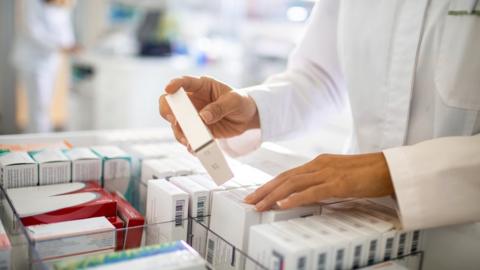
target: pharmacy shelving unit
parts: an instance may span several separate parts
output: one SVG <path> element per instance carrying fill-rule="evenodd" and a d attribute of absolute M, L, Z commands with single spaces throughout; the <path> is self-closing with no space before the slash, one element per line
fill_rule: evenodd
<path fill-rule="evenodd" d="M 178 219 L 166 222 L 152 223 L 134 228 L 122 229 L 117 229 L 114 235 L 127 234 L 129 230 L 134 229 L 143 233 L 141 246 L 146 246 L 171 242 L 171 239 L 159 238 L 153 241 L 145 236 L 152 231 L 157 231 L 163 228 L 181 225 L 187 227 L 186 242 L 194 247 L 201 256 L 205 258 L 206 269 L 244 269 L 234 263 L 240 261 L 244 265 L 248 265 L 254 269 L 271 269 L 271 266 L 262 265 L 250 257 L 245 250 L 241 250 L 207 227 L 204 221 L 208 216 L 193 217 Z M 70 144 L 78 147 L 104 144 L 124 146 L 134 143 L 174 142 L 168 130 L 162 129 L 151 129 L 147 130 L 125 130 L 103 131 L 93 131 L 66 133 L 0 136 L 0 144 L 15 144 L 48 143 L 66 140 Z M 26 229 L 22 224 L 10 199 L 4 189 L 0 186 L 0 219 L 5 226 L 12 246 L 11 253 L 11 269 L 52 269 L 53 259 L 47 261 L 42 258 L 42 254 L 37 248 L 37 243 L 30 238 Z M 378 265 L 369 267 L 378 267 L 373 269 L 422 269 L 423 252 L 416 253 L 396 258 L 395 265 Z M 235 259 L 213 262 L 207 250 L 213 248 L 213 243 L 218 248 L 220 247 L 226 251 L 226 257 Z M 133 173 L 132 179 L 124 179 L 129 182 L 130 194 L 140 194 L 140 190 L 146 188 L 139 179 L 139 173 Z M 76 236 L 50 239 L 52 245 L 61 241 L 66 242 L 79 240 L 79 235 Z M 144 198 L 135 195 L 130 198 L 133 206 L 145 205 Z M 68 260 L 77 259 L 91 254 L 78 254 L 74 257 L 64 256 L 57 260 Z M 82 235 L 86 238 L 93 236 L 89 235 Z M 393 267 L 405 267 L 403 268 L 391 268 Z"/>

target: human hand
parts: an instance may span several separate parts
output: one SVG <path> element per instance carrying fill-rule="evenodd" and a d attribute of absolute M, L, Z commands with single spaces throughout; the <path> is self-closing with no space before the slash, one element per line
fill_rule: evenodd
<path fill-rule="evenodd" d="M 285 209 L 315 203 L 333 197 L 338 198 L 361 197 L 376 197 L 390 195 L 394 195 L 394 189 L 388 167 L 383 153 L 378 153 L 355 155 L 321 155 L 308 163 L 285 172 L 279 175 L 272 180 L 260 187 L 245 198 L 245 203 L 254 204 L 258 211 L 269 210 L 273 205 L 277 204 L 281 209 Z"/>
<path fill-rule="evenodd" d="M 82 49 L 82 47 L 78 45 L 73 45 L 73 46 L 62 48 L 61 51 L 66 54 L 74 54 L 79 53 Z"/>
<path fill-rule="evenodd" d="M 175 93 L 180 87 L 184 88 L 200 116 L 210 130 L 212 134 L 215 138 L 227 138 L 242 134 L 246 130 L 260 127 L 258 114 L 256 105 L 253 99 L 245 94 L 233 90 L 227 85 L 212 78 L 206 77 L 199 78 L 188 76 L 183 77 L 174 79 L 165 87 L 165 93 L 170 94 Z M 170 123 L 176 138 L 179 142 L 187 146 L 188 143 L 171 110 L 165 98 L 166 94 L 160 96 L 159 101 L 159 107 L 160 115 Z"/>

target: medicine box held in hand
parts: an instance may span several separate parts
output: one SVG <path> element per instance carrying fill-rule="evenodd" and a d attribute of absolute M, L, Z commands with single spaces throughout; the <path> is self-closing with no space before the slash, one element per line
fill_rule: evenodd
<path fill-rule="evenodd" d="M 39 185 L 47 185 L 54 184 L 67 183 L 71 181 L 71 163 L 69 159 L 65 156 L 61 150 L 51 150 L 48 149 L 35 152 L 30 152 L 30 154 L 34 160 L 38 163 L 39 173 Z"/>
<path fill-rule="evenodd" d="M 5 189 L 29 186 L 34 186 L 38 184 L 38 170 L 37 163 L 25 152 L 2 152 L 0 155 L 0 184 Z"/>
<path fill-rule="evenodd" d="M 169 105 L 188 141 L 193 151 L 209 174 L 219 186 L 234 176 L 223 154 L 218 145 L 211 135 L 209 131 L 199 116 L 197 111 L 182 87 L 176 93 L 167 95 L 166 100 Z"/>

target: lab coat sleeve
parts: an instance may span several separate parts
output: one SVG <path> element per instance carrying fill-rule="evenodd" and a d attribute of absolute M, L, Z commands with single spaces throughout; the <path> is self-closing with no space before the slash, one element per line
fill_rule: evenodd
<path fill-rule="evenodd" d="M 232 139 L 221 140 L 221 144 L 224 150 L 231 155 L 236 156 L 244 154 L 253 148 L 245 145 L 258 146 L 263 141 L 286 138 L 314 127 L 319 128 L 324 120 L 342 110 L 347 103 L 346 92 L 338 55 L 337 32 L 340 1 L 320 0 L 316 4 L 313 10 L 308 24 L 299 43 L 290 56 L 286 71 L 268 78 L 263 84 L 238 90 L 245 92 L 255 100 L 259 114 L 260 120 L 261 132 L 248 132 Z"/>
<path fill-rule="evenodd" d="M 384 151 L 393 182 L 403 229 L 409 230 L 480 221 L 480 135 L 466 137 L 445 137 L 422 142 L 415 145 L 388 149 Z"/>

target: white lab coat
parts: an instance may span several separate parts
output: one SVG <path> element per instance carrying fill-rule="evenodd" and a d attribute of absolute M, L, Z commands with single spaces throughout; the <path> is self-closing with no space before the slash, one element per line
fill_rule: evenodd
<path fill-rule="evenodd" d="M 354 127 L 349 152 L 358 153 L 384 151 L 393 181 L 403 227 L 408 230 L 480 221 L 480 134 L 480 118 L 480 15 L 447 15 L 459 11 L 468 13 L 474 9 L 475 0 L 357 0 L 353 1 L 319 0 L 314 9 L 305 34 L 290 58 L 287 70 L 268 79 L 264 84 L 244 89 L 257 103 L 261 124 L 261 137 L 262 141 L 283 138 L 317 125 L 346 106 L 350 106 Z M 224 147 L 237 154 L 255 139 L 255 131 L 222 143 Z M 238 148 L 242 138 L 248 137 Z"/>
<path fill-rule="evenodd" d="M 59 52 L 61 48 L 71 47 L 75 43 L 71 18 L 71 10 L 68 8 L 45 4 L 43 0 L 24 0 L 21 4 L 21 20 L 19 36 L 16 40 L 14 50 L 13 61 L 25 86 L 28 99 L 29 116 L 30 122 L 28 131 L 33 132 L 45 132 L 50 131 L 51 127 L 49 116 L 50 105 L 53 97 L 54 85 L 59 66 Z"/>

